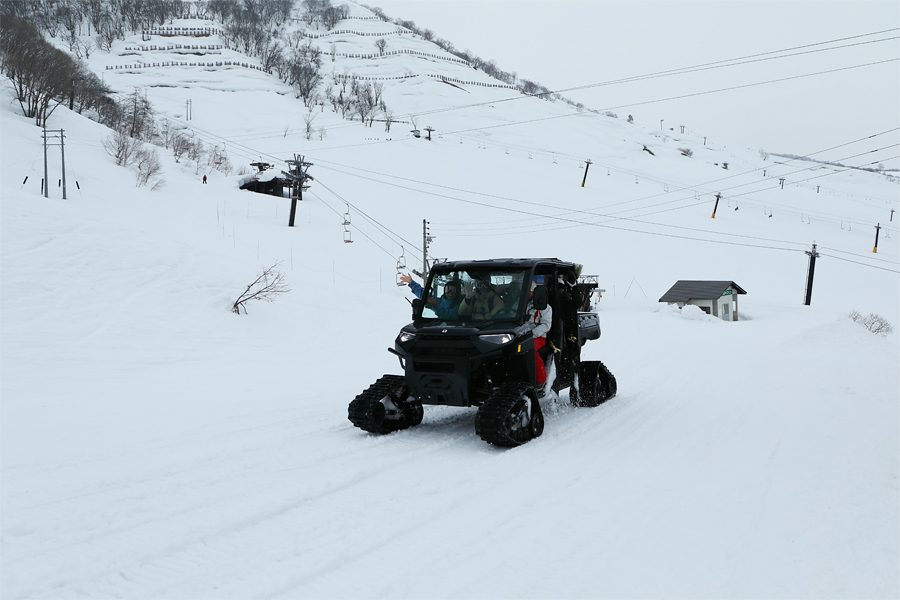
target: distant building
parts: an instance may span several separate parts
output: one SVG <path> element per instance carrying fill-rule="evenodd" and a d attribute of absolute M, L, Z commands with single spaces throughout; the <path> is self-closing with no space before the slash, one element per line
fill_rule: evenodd
<path fill-rule="evenodd" d="M 678 280 L 658 301 L 676 305 L 680 308 L 688 304 L 697 306 L 707 313 L 727 321 L 738 321 L 738 295 L 747 294 L 745 290 L 732 281 L 718 281 Z"/>

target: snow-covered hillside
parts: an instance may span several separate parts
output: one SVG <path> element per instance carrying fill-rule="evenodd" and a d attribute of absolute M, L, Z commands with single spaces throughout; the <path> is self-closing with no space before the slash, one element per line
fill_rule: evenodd
<path fill-rule="evenodd" d="M 654 130 L 493 86 L 484 74 L 444 57 L 437 47 L 376 19 L 349 18 L 332 38 L 344 54 L 372 54 L 377 33 L 402 53 L 374 59 L 335 57 L 335 72 L 385 78 L 384 98 L 398 119 L 433 127 L 432 141 L 411 136 L 409 122 L 369 128 L 321 108 L 314 125 L 327 136 L 305 139 L 302 102 L 271 74 L 223 62 L 253 62 L 228 50 L 208 59 L 223 66 L 132 66 L 175 61 L 174 54 L 135 47 L 189 42 L 136 36 L 90 58 L 107 83 L 125 95 L 139 86 L 158 112 L 206 143 L 222 145 L 234 166 L 306 156 L 315 179 L 298 210 L 296 228 L 287 227 L 290 201 L 238 190 L 240 178 L 160 152 L 165 184 L 156 192 L 140 186 L 101 147 L 109 130 L 60 106 L 47 127 L 65 130 L 67 200 L 55 183 L 43 198 L 41 131 L 19 113 L 6 86 L 0 104 L 0 502 L 0 594 L 4 598 L 661 597 L 894 598 L 900 595 L 900 464 L 900 333 L 877 337 L 847 318 L 849 311 L 873 312 L 900 326 L 898 262 L 898 182 L 873 173 L 762 156 L 754 150 L 704 144 L 702 134 Z M 543 436 L 512 451 L 488 446 L 474 434 L 474 409 L 427 407 L 421 426 L 382 437 L 362 433 L 347 421 L 347 403 L 383 373 L 400 373 L 396 358 L 385 351 L 409 317 L 408 289 L 395 286 L 398 259 L 420 266 L 423 219 L 435 237 L 429 257 L 553 256 L 582 263 L 606 291 L 598 304 L 603 336 L 585 347 L 586 358 L 602 359 L 618 378 L 619 395 L 596 409 L 571 408 L 566 395 L 546 404 Z M 733 280 L 746 290 L 736 324 L 655 301 L 678 279 Z M 237 316 L 230 304 L 261 269 L 279 261 L 293 291 Z M 862 134 L 829 160 L 861 166 L 858 154 L 893 142 Z M 812 305 L 803 307 L 809 248 L 819 248 Z M 50 182 L 60 178 L 59 147 L 48 152 Z M 217 23 L 184 21 L 178 27 L 216 27 Z M 355 5 L 351 17 L 371 16 Z"/>

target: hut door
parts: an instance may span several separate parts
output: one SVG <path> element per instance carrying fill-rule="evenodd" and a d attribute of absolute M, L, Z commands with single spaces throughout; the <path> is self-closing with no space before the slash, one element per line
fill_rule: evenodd
<path fill-rule="evenodd" d="M 722 319 L 726 321 L 731 321 L 730 306 L 730 301 L 722 304 Z"/>

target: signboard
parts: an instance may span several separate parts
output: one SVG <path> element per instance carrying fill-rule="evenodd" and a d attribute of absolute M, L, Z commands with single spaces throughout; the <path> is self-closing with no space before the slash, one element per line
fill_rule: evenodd
<path fill-rule="evenodd" d="M 733 290 L 731 289 L 729 289 L 725 291 L 722 296 L 728 296 L 733 294 Z"/>

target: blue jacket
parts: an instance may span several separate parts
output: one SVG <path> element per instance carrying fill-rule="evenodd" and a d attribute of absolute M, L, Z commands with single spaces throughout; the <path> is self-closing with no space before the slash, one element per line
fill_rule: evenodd
<path fill-rule="evenodd" d="M 443 297 L 438 299 L 437 305 L 433 307 L 429 306 L 436 314 L 440 319 L 457 320 L 459 317 L 458 313 L 460 301 L 453 303 L 446 298 Z M 408 285 L 413 293 L 420 299 L 423 299 L 425 289 L 415 281 L 411 281 Z"/>

